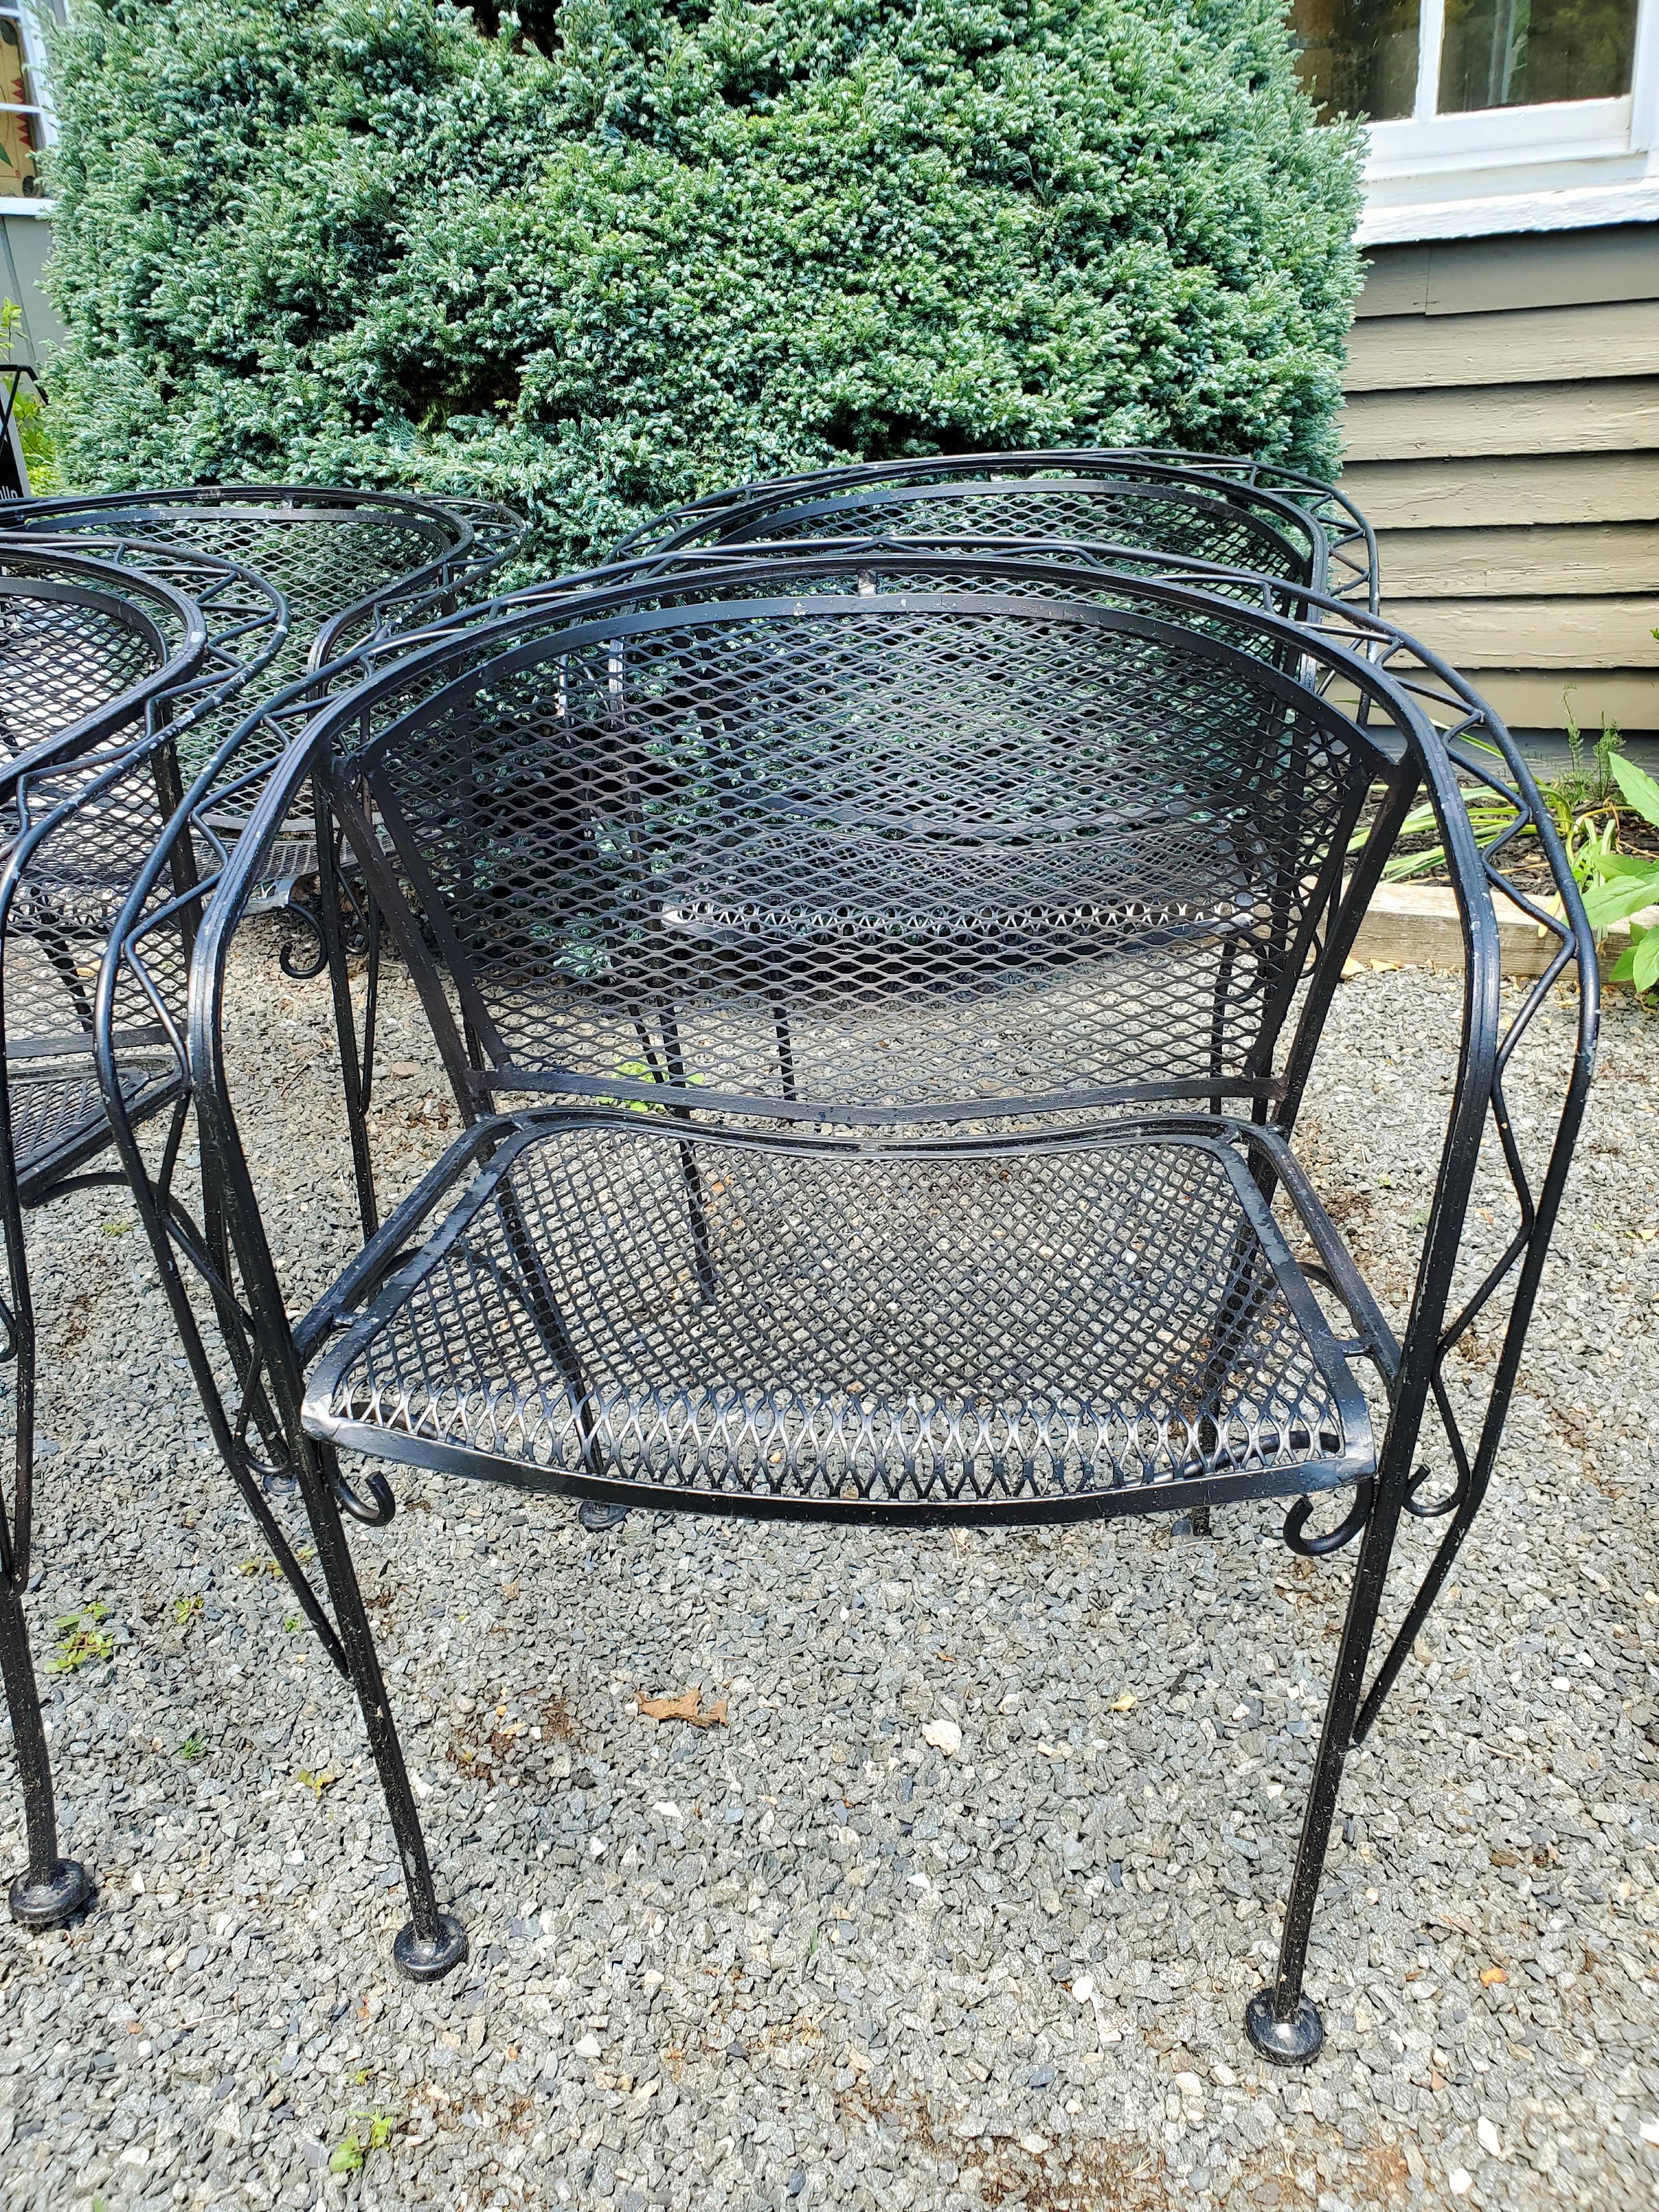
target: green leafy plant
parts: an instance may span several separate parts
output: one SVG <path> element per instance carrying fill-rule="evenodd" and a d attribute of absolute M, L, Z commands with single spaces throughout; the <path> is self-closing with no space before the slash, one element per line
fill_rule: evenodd
<path fill-rule="evenodd" d="M 1659 903 L 1659 859 L 1604 850 L 1595 854 L 1591 878 L 1583 889 L 1586 915 L 1599 935 L 1617 922 Z M 1632 921 L 1630 946 L 1621 954 L 1612 972 L 1613 980 L 1631 981 L 1639 992 L 1659 987 L 1659 926 L 1644 926 Z M 1632 763 L 1614 756 L 1610 769 L 1627 805 L 1653 828 L 1659 830 L 1659 782 Z"/>
<path fill-rule="evenodd" d="M 201 1616 L 204 1609 L 204 1597 L 198 1593 L 177 1596 L 173 1601 L 173 1613 L 175 1623 L 181 1628 L 186 1629 Z"/>
<path fill-rule="evenodd" d="M 13 396 L 13 419 L 23 455 L 31 491 L 40 495 L 58 489 L 55 450 L 46 424 L 45 404 L 38 391 L 33 390 L 26 379 L 19 378 Z M 21 306 L 8 296 L 0 299 L 0 353 L 10 357 L 24 315 Z"/>
<path fill-rule="evenodd" d="M 348 2175 L 361 2172 L 370 2153 L 388 2148 L 398 2124 L 395 2117 L 377 2112 L 351 2114 L 353 2121 L 366 2125 L 356 2126 L 330 2154 L 327 2170 L 333 2174 Z"/>
<path fill-rule="evenodd" d="M 102 1601 L 95 1601 L 76 1611 L 58 1617 L 53 1624 L 58 1638 L 58 1653 L 52 1662 L 53 1672 L 72 1673 L 88 1664 L 112 1659 L 116 1647 L 112 1637 L 100 1626 L 109 1616 L 110 1607 Z"/>
<path fill-rule="evenodd" d="M 1275 0 L 571 0 L 531 12 L 394 0 L 78 0 L 52 43 L 58 142 L 47 156 L 55 237 L 48 281 L 68 330 L 50 374 L 55 442 L 70 481 L 126 485 L 207 477 L 332 480 L 504 495 L 531 509 L 538 562 L 579 560 L 661 507 L 742 477 L 866 457 L 1085 442 L 1176 444 L 1328 466 L 1334 461 L 1343 347 L 1358 283 L 1358 129 L 1318 125 Z"/>
<path fill-rule="evenodd" d="M 206 1735 L 199 1731 L 192 1731 L 178 1745 L 176 1755 L 187 1763 L 194 1762 L 205 1755 L 210 1747 Z"/>
<path fill-rule="evenodd" d="M 661 1073 L 641 1058 L 624 1058 L 614 1060 L 611 1072 L 616 1079 L 641 1085 L 660 1079 Z M 661 1113 L 670 1110 L 641 1099 L 625 1100 L 603 1094 L 595 1100 L 598 1104 L 623 1107 L 626 1110 L 641 1113 Z M 687 1085 L 707 1085 L 708 1079 L 694 1073 L 684 1078 Z"/>

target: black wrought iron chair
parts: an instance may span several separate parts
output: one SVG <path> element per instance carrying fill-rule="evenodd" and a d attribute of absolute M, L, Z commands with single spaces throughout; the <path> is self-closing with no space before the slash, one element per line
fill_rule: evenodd
<path fill-rule="evenodd" d="M 70 532 L 113 533 L 131 543 L 148 538 L 207 551 L 257 571 L 283 592 L 290 610 L 290 635 L 266 678 L 270 688 L 363 641 L 404 608 L 433 611 L 474 594 L 480 581 L 511 556 L 524 535 L 523 518 L 493 502 L 423 497 L 318 485 L 206 484 L 27 500 L 4 511 L 4 528 L 58 538 Z"/>
<path fill-rule="evenodd" d="M 1363 514 L 1340 490 L 1305 473 L 1265 461 L 1158 450 L 1085 448 L 947 456 L 853 465 L 738 486 L 670 511 L 629 535 L 615 548 L 613 561 L 657 552 L 686 553 L 735 540 L 854 535 L 881 538 L 955 532 L 988 537 L 1090 539 L 1147 547 L 1283 578 L 1377 608 L 1376 539 Z"/>
<path fill-rule="evenodd" d="M 325 1589 L 313 1590 L 290 1547 L 277 1554 L 360 1698 L 403 1856 L 413 1914 L 394 1949 L 406 1973 L 435 1978 L 465 1956 L 465 1935 L 440 1906 L 340 1516 L 391 1518 L 386 1475 L 344 1471 L 342 1450 L 551 1491 L 691 1509 L 907 1524 L 1055 1522 L 1283 1495 L 1296 1550 L 1359 1547 L 1273 1983 L 1249 2008 L 1251 2039 L 1275 2061 L 1311 2058 L 1323 2033 L 1303 1986 L 1308 1937 L 1345 1756 L 1370 1725 L 1486 1489 L 1587 1085 L 1596 1007 L 1593 947 L 1548 816 L 1502 726 L 1434 659 L 1364 611 L 1302 594 L 1303 622 L 1161 576 L 1073 568 L 1071 595 L 1012 556 L 939 590 L 939 553 L 889 550 L 875 592 L 859 590 L 857 548 L 816 549 L 836 588 L 810 588 L 807 561 L 780 556 L 534 605 L 374 660 L 262 785 L 247 836 L 202 887 L 189 1048 L 205 1167 L 227 1232 L 205 1279 L 228 1358 L 206 1340 L 188 1274 L 204 1256 L 154 1200 L 146 1218 L 222 1449 L 245 1480 L 249 1424 L 275 1423 L 298 1477 Z M 290 1322 L 230 1101 L 222 1043 L 228 951 L 270 839 L 306 779 L 356 851 L 411 969 L 469 1128 L 308 1314 Z M 1435 805 L 1462 914 L 1468 975 L 1460 1066 L 1408 1328 L 1396 1342 L 1289 1143 L 1333 988 L 1401 819 L 1423 791 Z M 1504 1108 L 1504 1075 L 1540 1004 L 1563 977 L 1580 982 L 1581 1036 L 1559 1117 L 1532 1163 Z M 1504 1023 L 1492 890 L 1523 831 L 1548 855 L 1562 912 L 1520 895 L 1554 945 L 1550 969 Z M 1466 1204 L 1489 1118 L 1516 1192 L 1516 1226 L 1498 1261 L 1452 1296 Z M 1447 1517 L 1447 1528 L 1367 1684 L 1366 1674 L 1401 1515 Z M 1466 1442 L 1440 1375 L 1477 1312 L 1498 1320 L 1502 1342 L 1478 1434 Z M 164 843 L 106 967 L 142 977 Z M 1483 855 L 1470 834 L 1460 772 L 1513 810 L 1510 837 Z M 358 1052 L 335 908 L 325 896 L 343 1058 Z M 1444 1426 L 1451 1474 L 1440 1498 L 1418 1455 L 1426 1413 Z M 1310 1534 L 1315 1500 L 1337 1495 L 1335 1525 Z M 1362 1382 L 1369 1366 L 1386 1406 L 1379 1429 Z M 119 1133 L 118 1054 L 104 1078 Z"/>
<path fill-rule="evenodd" d="M 61 544 L 0 543 L 0 1009 L 4 1019 L 5 1083 L 0 1089 L 0 1212 L 8 1286 L 0 1304 L 0 1360 L 12 1365 L 14 1476 L 9 1502 L 0 1496 L 0 1657 L 22 1790 L 29 1863 L 9 1893 L 15 1918 L 49 1925 L 74 1913 L 91 1892 L 85 1869 L 59 1854 L 50 1770 L 22 1606 L 30 1571 L 36 1377 L 35 1332 L 22 1214 L 59 1193 L 120 1178 L 84 1170 L 112 1137 L 94 1058 L 95 981 L 113 922 L 182 795 L 175 752 L 179 733 L 217 711 L 281 653 L 288 626 L 282 595 L 239 565 L 208 555 L 103 537 Z M 113 1018 L 123 1055 L 122 1111 L 131 1128 L 188 1098 L 153 1011 L 124 988 Z M 192 908 L 157 959 L 180 987 L 187 972 Z M 191 878 L 191 849 L 186 839 L 169 854 L 170 877 L 181 886 Z"/>
<path fill-rule="evenodd" d="M 240 484 L 188 486 L 25 501 L 0 516 L 7 528 L 55 535 L 118 530 L 130 540 L 153 539 L 204 550 L 253 568 L 283 591 L 290 610 L 290 635 L 264 678 L 269 692 L 377 637 L 433 617 L 474 599 L 484 580 L 511 557 L 524 536 L 525 520 L 512 509 L 485 501 L 422 497 L 327 486 Z M 304 957 L 286 943 L 280 957 L 284 971 L 297 977 L 318 973 L 325 956 L 313 896 L 318 858 L 306 823 L 298 820 L 271 848 L 268 877 L 250 911 L 281 913 L 299 927 L 310 945 Z M 200 768 L 228 731 L 204 721 L 187 741 L 186 772 Z M 237 824 L 227 818 L 218 826 L 234 837 Z"/>

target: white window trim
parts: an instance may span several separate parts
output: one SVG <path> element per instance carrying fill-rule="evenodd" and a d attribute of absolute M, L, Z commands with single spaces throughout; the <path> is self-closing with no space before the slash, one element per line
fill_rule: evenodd
<path fill-rule="evenodd" d="M 1639 0 L 1631 93 L 1621 98 L 1439 114 L 1433 112 L 1444 19 L 1443 0 L 1421 0 L 1417 103 L 1411 118 L 1370 125 L 1360 241 L 1370 245 L 1659 219 L 1659 0 Z"/>

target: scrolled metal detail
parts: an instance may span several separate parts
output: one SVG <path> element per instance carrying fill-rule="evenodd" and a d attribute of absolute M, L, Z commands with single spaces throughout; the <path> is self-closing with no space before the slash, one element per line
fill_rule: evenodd
<path fill-rule="evenodd" d="M 1362 1533 L 1370 1516 L 1376 1483 L 1367 1479 L 1356 1486 L 1353 1501 L 1347 1514 L 1335 1528 L 1311 1537 L 1304 1533 L 1314 1510 L 1313 1501 L 1305 1496 L 1296 1500 L 1287 1514 L 1281 1531 L 1284 1542 L 1293 1553 L 1310 1559 L 1327 1557 L 1343 1548 Z"/>
<path fill-rule="evenodd" d="M 278 964 L 283 975 L 295 981 L 309 981 L 321 974 L 328 963 L 328 947 L 321 919 L 306 904 L 295 897 L 283 910 L 284 919 L 295 925 L 294 933 L 286 937 L 278 953 Z M 309 939 L 313 949 L 301 958 L 295 958 L 296 941 L 301 935 Z"/>
<path fill-rule="evenodd" d="M 377 1471 L 370 1472 L 364 1479 L 363 1489 L 359 1489 L 356 1482 L 341 1469 L 337 1469 L 333 1480 L 334 1494 L 342 1509 L 360 1522 L 369 1527 L 385 1527 L 394 1518 L 397 1499 L 386 1478 Z"/>
<path fill-rule="evenodd" d="M 1426 1501 L 1420 1499 L 1419 1493 L 1432 1479 L 1432 1470 L 1425 1465 L 1417 1469 L 1403 1501 L 1404 1510 L 1415 1518 L 1426 1521 L 1441 1518 L 1454 1512 L 1462 1502 L 1468 1492 L 1469 1478 L 1467 1466 L 1460 1474 L 1449 1492 L 1441 1498 Z"/>

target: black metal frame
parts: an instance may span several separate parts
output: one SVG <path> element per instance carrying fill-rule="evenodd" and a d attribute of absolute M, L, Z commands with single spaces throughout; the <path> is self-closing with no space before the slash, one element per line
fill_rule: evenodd
<path fill-rule="evenodd" d="M 434 549 L 428 560 L 395 571 L 341 605 L 337 592 L 316 593 L 313 574 L 304 562 L 272 561 L 269 545 L 256 567 L 287 594 L 293 614 L 293 647 L 313 669 L 380 632 L 395 611 L 410 606 L 429 612 L 474 586 L 512 556 L 525 533 L 523 518 L 499 504 L 308 484 L 232 483 L 190 485 L 26 500 L 4 515 L 5 528 L 56 536 L 80 531 L 113 532 L 126 539 L 156 538 L 236 559 L 248 534 L 284 530 L 302 540 L 317 526 L 374 520 L 422 536 Z M 289 672 L 293 659 L 285 653 L 278 668 Z"/>
<path fill-rule="evenodd" d="M 9 1892 L 13 1917 L 29 1926 L 50 1926 L 75 1914 L 93 1893 L 87 1869 L 60 1854 L 51 1771 L 24 1612 L 32 1544 L 35 1331 L 23 1231 L 23 1212 L 63 1192 L 122 1180 L 82 1170 L 112 1139 L 92 1066 L 94 994 L 81 980 L 86 951 L 104 948 L 99 926 L 113 921 L 157 834 L 181 802 L 176 747 L 179 733 L 215 714 L 278 655 L 288 631 L 283 596 L 246 569 L 212 556 L 103 535 L 62 547 L 47 539 L 0 544 L 0 608 L 34 600 L 58 621 L 96 618 L 140 640 L 153 663 L 144 675 L 0 768 L 0 799 L 10 825 L 0 861 L 0 938 L 10 945 L 0 1006 L 7 1018 L 7 1079 L 0 1087 L 0 1214 L 9 1287 L 0 1304 L 0 1357 L 16 1363 L 16 1417 L 11 1498 L 0 1494 L 0 1659 L 22 1791 L 28 1863 Z M 18 1000 L 36 1001 L 21 978 L 20 935 L 40 944 L 69 1014 L 62 1032 L 17 1036 Z M 166 1070 L 128 1082 L 124 1105 L 129 1127 L 174 1107 L 169 1144 L 176 1152 L 189 1106 L 184 1085 Z M 46 702 L 58 696 L 49 654 L 31 655 L 27 681 Z M 15 1107 L 24 1089 L 46 1094 L 48 1112 L 20 1130 Z M 168 864 L 180 888 L 194 878 L 189 841 L 174 846 Z M 186 928 L 178 942 L 174 971 L 186 975 L 192 941 Z"/>
<path fill-rule="evenodd" d="M 409 889 L 363 812 L 358 767 L 371 732 L 406 702 L 526 647 L 553 655 L 585 636 L 622 641 L 654 619 L 638 609 L 753 602 L 758 590 L 805 617 L 854 614 L 847 596 L 1000 586 L 1012 608 L 1040 592 L 1231 640 L 1283 683 L 1360 702 L 1341 726 L 1368 754 L 1384 796 L 1350 873 L 1328 877 L 1307 957 L 1306 998 L 1275 1079 L 1256 1085 L 1247 1123 L 1212 1110 L 1190 1125 L 1209 1140 L 1239 1144 L 1264 1167 L 1257 1187 L 1289 1197 L 1321 1255 L 1304 1275 L 1334 1295 L 1354 1326 L 1351 1346 L 1386 1378 L 1391 1417 L 1374 1469 L 1335 1528 L 1310 1535 L 1311 1498 L 1296 1481 L 1285 1540 L 1310 1557 L 1360 1544 L 1273 1984 L 1250 2003 L 1248 2031 L 1263 2056 L 1287 2064 L 1312 2058 L 1323 2032 L 1303 1984 L 1310 1929 L 1346 1756 L 1368 1732 L 1467 1534 L 1489 1482 L 1589 1081 L 1597 1016 L 1595 946 L 1547 810 L 1501 722 L 1436 655 L 1362 608 L 1296 586 L 1146 554 L 1113 570 L 1049 547 L 980 551 L 886 544 L 726 552 L 670 567 L 652 556 L 577 590 L 524 594 L 357 660 L 362 680 L 329 705 L 279 763 L 269 723 L 245 729 L 174 817 L 173 841 L 198 837 L 227 776 L 259 792 L 244 840 L 186 896 L 205 904 L 193 970 L 188 1073 L 200 1115 L 204 1173 L 224 1224 L 216 1249 L 181 1231 L 170 1191 L 149 1185 L 121 1113 L 118 1052 L 102 1054 L 111 1115 L 222 1451 L 335 1663 L 355 1681 L 402 1854 L 413 1917 L 395 1947 L 404 1972 L 434 1978 L 465 1956 L 465 1936 L 440 1906 L 340 1516 L 383 1524 L 394 1507 L 385 1475 L 347 1478 L 338 1443 L 525 1480 L 525 1472 L 331 1419 L 325 1395 L 361 1340 L 433 1256 L 410 1251 L 464 1176 L 481 1164 L 498 1185 L 514 1156 L 551 1129 L 610 1126 L 641 1136 L 626 1106 L 668 1103 L 682 1119 L 647 1140 L 867 1154 L 870 1139 L 741 1135 L 708 1120 L 732 1111 L 799 1127 L 814 1111 L 773 1091 L 736 1097 L 611 1077 L 605 1089 L 626 1104 L 496 1112 L 504 1070 L 489 1064 L 476 1020 L 453 1024 L 431 945 L 411 915 Z M 1466 961 L 1461 1062 L 1409 1321 L 1397 1346 L 1286 1149 L 1330 996 L 1400 823 L 1423 791 L 1434 805 L 1459 901 Z M 229 945 L 258 874 L 260 854 L 307 781 L 316 798 L 336 1011 L 367 1243 L 328 1293 L 298 1324 L 289 1320 L 225 1079 L 221 1006 Z M 347 840 L 362 857 L 376 914 L 392 927 L 428 1006 L 467 1132 L 381 1228 L 375 1220 L 366 1114 L 373 1057 L 374 947 L 365 1028 L 358 1031 L 347 983 L 337 859 Z M 1504 1073 L 1540 1006 L 1564 977 L 1579 983 L 1579 1043 L 1541 1171 L 1524 1158 L 1504 1101 Z M 1488 1119 L 1516 1193 L 1519 1224 L 1498 1260 L 1450 1311 L 1465 1208 Z M 1449 1352 L 1504 1291 L 1509 1305 L 1479 1432 L 1466 1439 L 1441 1379 Z M 1495 888 L 1526 910 L 1554 946 L 1548 966 L 1506 1024 L 1501 1015 Z M 1432 1559 L 1375 1668 L 1370 1657 L 1402 1516 L 1448 1522 Z M 1073 1511 L 1197 1507 L 1239 1492 L 1237 1477 L 1209 1470 L 1141 1498 L 966 1514 L 1028 1521 Z M 326 1586 L 315 1591 L 258 1492 L 273 1445 L 299 1486 Z M 143 975 L 149 889 L 138 886 L 100 981 L 104 1021 L 122 968 Z M 1526 833 L 1537 837 L 1559 889 L 1558 914 L 1504 876 L 1507 848 Z M 1475 778 L 1514 812 L 1506 835 L 1482 853 L 1471 833 L 1458 778 Z M 1426 1500 L 1419 1438 L 1431 1408 L 1443 1427 L 1455 1476 L 1447 1495 Z M 561 1470 L 533 1486 L 635 1503 L 641 1486 Z M 702 1490 L 678 1502 L 752 1513 L 822 1508 Z M 205 1282 L 222 1341 L 216 1350 L 191 1304 L 190 1271 Z M 1054 1141 L 1097 1145 L 1125 1135 L 1114 1121 Z M 905 1115 L 836 1110 L 838 1124 L 902 1122 Z M 945 1152 L 1019 1140 L 957 1137 Z M 168 864 L 165 840 L 150 870 L 151 887 Z"/>
<path fill-rule="evenodd" d="M 30 534 L 107 532 L 198 547 L 233 559 L 246 559 L 285 593 L 293 619 L 285 649 L 265 671 L 269 687 L 328 665 L 358 647 L 451 611 L 513 556 L 525 533 L 524 519 L 505 506 L 476 499 L 444 499 L 326 486 L 244 483 L 198 485 L 30 500 L 3 514 L 5 526 Z M 283 913 L 309 943 L 306 956 L 297 957 L 291 939 L 279 955 L 283 972 L 299 980 L 319 973 L 327 956 L 312 885 L 317 878 L 317 853 L 306 823 L 296 822 L 280 847 L 252 911 Z M 392 551 L 369 589 L 356 569 L 367 562 L 362 532 L 367 524 L 385 532 Z M 224 728 L 200 724 L 185 766 L 191 772 L 210 757 Z M 412 534 L 430 550 L 411 564 L 401 545 Z M 233 837 L 238 825 L 225 817 L 217 827 Z"/>
<path fill-rule="evenodd" d="M 645 523 L 618 543 L 611 557 L 614 563 L 655 553 L 690 554 L 743 539 L 776 540 L 800 535 L 860 535 L 856 520 L 881 494 L 945 489 L 1005 495 L 1026 483 L 1049 494 L 1094 489 L 1152 501 L 1160 493 L 1191 504 L 1195 522 L 1221 508 L 1253 522 L 1289 550 L 1302 538 L 1302 566 L 1285 569 L 1287 580 L 1377 608 L 1377 562 L 1374 534 L 1364 514 L 1342 492 L 1307 473 L 1265 460 L 1167 449 L 1077 447 L 932 457 L 854 465 L 748 483 L 706 495 Z M 1197 553 L 1200 548 L 1170 542 L 1167 535 L 1129 540 L 1175 553 Z M 1034 514 L 1028 537 L 1054 538 L 1060 534 Z M 1115 541 L 1127 534 L 1113 528 L 1101 535 Z"/>
<path fill-rule="evenodd" d="M 27 470 L 17 418 L 17 406 L 25 380 L 33 386 L 39 404 L 45 406 L 47 399 L 37 370 L 32 363 L 10 361 L 0 362 L 0 501 L 23 500 L 31 496 Z"/>

